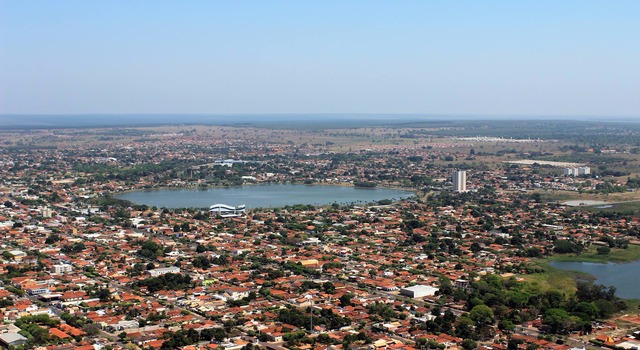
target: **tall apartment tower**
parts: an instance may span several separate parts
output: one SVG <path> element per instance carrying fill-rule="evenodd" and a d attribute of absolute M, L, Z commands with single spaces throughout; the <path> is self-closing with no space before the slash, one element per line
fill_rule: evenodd
<path fill-rule="evenodd" d="M 453 186 L 453 191 L 456 192 L 465 192 L 467 191 L 466 184 L 466 171 L 462 170 L 454 172 L 452 180 Z"/>

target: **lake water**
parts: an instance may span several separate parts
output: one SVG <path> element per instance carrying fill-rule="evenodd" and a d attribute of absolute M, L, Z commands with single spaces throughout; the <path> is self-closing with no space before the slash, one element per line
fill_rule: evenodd
<path fill-rule="evenodd" d="M 618 264 L 614 263 L 610 263 L 604 264 L 600 263 L 580 262 L 551 262 L 551 266 L 559 269 L 584 272 L 596 277 L 595 283 L 607 286 L 614 286 L 617 290 L 616 295 L 623 298 L 627 298 L 640 299 L 640 261 L 634 261 L 636 262 Z"/>
<path fill-rule="evenodd" d="M 373 202 L 383 199 L 390 199 L 397 200 L 413 196 L 414 192 L 384 188 L 361 188 L 341 186 L 320 186 L 296 184 L 270 184 L 233 187 L 198 189 L 170 189 L 128 192 L 117 195 L 116 197 L 136 203 L 159 207 L 176 208 L 192 207 L 197 208 L 207 208 L 213 204 L 221 203 L 234 206 L 245 204 L 247 208 L 270 207 L 280 207 L 297 204 L 326 205 L 334 203 L 345 204 L 353 203 L 358 204 Z"/>

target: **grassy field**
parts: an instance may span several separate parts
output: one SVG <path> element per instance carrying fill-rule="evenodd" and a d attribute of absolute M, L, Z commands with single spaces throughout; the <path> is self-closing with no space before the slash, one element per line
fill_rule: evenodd
<path fill-rule="evenodd" d="M 595 245 L 591 247 L 580 255 L 572 254 L 555 255 L 548 258 L 545 260 L 551 261 L 574 262 L 589 262 L 602 263 L 613 262 L 620 263 L 629 262 L 637 260 L 640 260 L 640 246 L 636 245 L 629 245 L 628 249 L 620 249 L 612 248 L 610 253 L 606 255 L 601 255 L 597 254 Z"/>
<path fill-rule="evenodd" d="M 545 259 L 540 259 L 533 262 L 534 265 L 544 270 L 544 272 L 520 276 L 535 287 L 544 291 L 553 290 L 557 290 L 564 293 L 570 294 L 576 292 L 576 279 L 581 279 L 586 280 L 594 278 L 588 274 L 580 272 L 557 269 L 549 265 L 549 261 Z"/>
<path fill-rule="evenodd" d="M 640 314 L 640 299 L 628 299 L 625 301 L 627 305 L 627 309 L 623 312 L 626 314 Z"/>
<path fill-rule="evenodd" d="M 580 193 L 573 191 L 567 191 L 557 190 L 553 191 L 543 190 L 536 190 L 532 192 L 540 193 L 544 201 L 555 202 L 557 201 L 562 202 L 572 200 L 592 200 L 610 202 L 613 206 L 613 208 L 596 208 L 601 205 L 593 206 L 585 206 L 575 207 L 576 209 L 595 210 L 616 210 L 620 211 L 625 210 L 640 210 L 640 191 L 619 193 L 605 194 Z"/>
<path fill-rule="evenodd" d="M 640 211 L 640 203 L 639 199 L 634 201 L 623 202 L 617 203 L 613 203 L 609 205 L 604 206 L 600 205 L 596 206 L 588 206 L 580 207 L 580 209 L 590 211 L 594 211 L 617 212 L 635 212 Z"/>

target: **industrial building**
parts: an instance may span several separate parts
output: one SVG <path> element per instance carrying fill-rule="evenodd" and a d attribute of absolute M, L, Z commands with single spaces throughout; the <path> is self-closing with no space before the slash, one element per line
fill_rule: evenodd
<path fill-rule="evenodd" d="M 400 294 L 408 296 L 412 298 L 422 298 L 428 296 L 433 296 L 440 289 L 435 287 L 424 285 L 417 285 L 413 286 L 400 289 Z"/>

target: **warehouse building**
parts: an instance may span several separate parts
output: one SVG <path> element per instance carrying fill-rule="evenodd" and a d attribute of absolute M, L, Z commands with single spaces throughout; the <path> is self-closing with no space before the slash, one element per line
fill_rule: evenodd
<path fill-rule="evenodd" d="M 409 287 L 403 288 L 400 290 L 400 294 L 408 296 L 412 298 L 422 298 L 428 296 L 433 296 L 439 289 L 435 287 L 424 285 L 417 285 Z"/>

